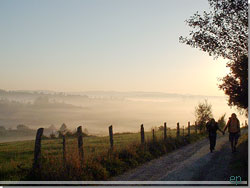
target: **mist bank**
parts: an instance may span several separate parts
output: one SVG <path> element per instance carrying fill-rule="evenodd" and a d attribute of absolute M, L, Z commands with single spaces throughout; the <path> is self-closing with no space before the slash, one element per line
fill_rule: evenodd
<path fill-rule="evenodd" d="M 58 92 L 46 90 L 17 90 L 9 91 L 1 89 L 0 90 L 0 99 L 2 98 L 6 98 L 15 100 L 19 100 L 24 102 L 31 101 L 37 98 L 38 97 L 48 97 L 51 99 L 56 98 L 58 101 L 58 99 L 63 100 L 82 100 L 91 98 L 108 99 L 115 99 L 136 98 L 171 98 L 175 97 L 190 98 L 202 98 L 206 97 L 215 98 L 220 98 L 223 96 L 208 96 L 204 95 L 184 94 L 171 93 L 157 92 L 144 92 L 140 91 L 130 92 L 106 91 L 96 91 L 74 92 Z"/>
<path fill-rule="evenodd" d="M 193 124 L 195 120 L 194 112 L 195 106 L 207 99 L 212 105 L 213 114 L 216 120 L 226 112 L 226 119 L 230 116 L 232 112 L 236 112 L 242 124 L 247 119 L 243 116 L 240 116 L 238 112 L 234 109 L 229 108 L 227 104 L 226 97 L 216 96 L 189 95 L 147 92 L 106 92 L 100 91 L 67 93 L 47 91 L 8 91 L 0 90 L 0 126 L 13 129 L 19 124 L 24 124 L 33 129 L 41 127 L 47 128 L 53 124 L 58 129 L 64 122 L 69 128 L 73 130 L 80 125 L 87 129 L 91 134 L 100 135 L 108 135 L 108 125 L 113 125 L 115 132 L 138 132 L 142 123 L 143 123 L 146 131 L 153 127 L 162 125 L 166 121 L 168 126 L 174 128 L 178 121 L 181 126 L 186 125 L 189 120 Z"/>

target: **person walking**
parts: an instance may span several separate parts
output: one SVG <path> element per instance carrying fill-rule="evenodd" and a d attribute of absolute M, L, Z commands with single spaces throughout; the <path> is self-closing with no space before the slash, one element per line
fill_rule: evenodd
<path fill-rule="evenodd" d="M 210 148 L 210 152 L 212 153 L 214 151 L 216 143 L 217 131 L 218 129 L 224 136 L 224 132 L 219 128 L 218 124 L 213 117 L 208 123 L 207 121 L 206 127 L 209 134 Z"/>
<path fill-rule="evenodd" d="M 228 127 L 229 136 L 229 140 L 231 143 L 231 145 L 232 153 L 236 152 L 236 147 L 238 140 L 238 139 L 240 136 L 240 122 L 237 117 L 235 113 L 232 113 L 232 114 L 227 123 L 224 129 L 224 133 Z"/>

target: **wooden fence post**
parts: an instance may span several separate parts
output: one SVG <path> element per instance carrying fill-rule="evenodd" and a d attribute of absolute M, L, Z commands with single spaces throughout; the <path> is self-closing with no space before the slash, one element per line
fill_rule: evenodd
<path fill-rule="evenodd" d="M 145 137 L 144 132 L 144 128 L 142 123 L 141 128 L 141 144 L 144 144 L 145 142 L 145 138 L 144 140 Z"/>
<path fill-rule="evenodd" d="M 113 148 L 113 133 L 112 126 L 113 125 L 109 126 L 109 131 L 110 143 L 111 151 Z"/>
<path fill-rule="evenodd" d="M 40 169 L 41 165 L 41 138 L 43 134 L 44 128 L 39 128 L 37 131 L 35 143 L 34 153 L 34 157 L 33 170 L 38 169 Z"/>
<path fill-rule="evenodd" d="M 190 122 L 188 122 L 188 136 L 190 136 Z"/>
<path fill-rule="evenodd" d="M 167 126 L 165 121 L 164 123 L 164 138 L 165 142 L 167 138 Z"/>
<path fill-rule="evenodd" d="M 84 156 L 83 145 L 83 139 L 82 135 L 83 137 L 82 130 L 82 126 L 79 126 L 77 129 L 78 142 L 78 146 L 79 156 L 81 162 L 81 166 L 83 163 Z"/>
<path fill-rule="evenodd" d="M 195 120 L 195 134 L 197 134 L 197 122 Z"/>
<path fill-rule="evenodd" d="M 177 128 L 176 130 L 177 132 L 176 133 L 178 138 L 180 136 L 180 132 L 179 121 L 177 124 Z"/>
<path fill-rule="evenodd" d="M 66 149 L 65 143 L 66 145 L 65 140 L 65 135 L 62 136 L 63 140 L 63 164 L 65 168 L 66 162 L 66 150 L 65 147 Z"/>
<path fill-rule="evenodd" d="M 153 143 L 155 140 L 155 134 L 154 129 L 152 129 L 152 133 Z"/>

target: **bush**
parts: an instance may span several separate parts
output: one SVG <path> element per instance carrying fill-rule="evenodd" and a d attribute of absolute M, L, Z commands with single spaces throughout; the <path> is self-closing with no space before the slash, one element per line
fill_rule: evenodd
<path fill-rule="evenodd" d="M 120 174 L 124 172 L 127 168 L 127 167 L 126 163 L 122 161 L 116 156 L 109 156 L 111 157 L 107 156 L 109 157 L 103 157 L 103 158 L 100 162 L 102 165 L 108 172 L 110 176 L 115 176 Z"/>
<path fill-rule="evenodd" d="M 198 124 L 200 131 L 205 129 L 205 125 L 207 121 L 208 121 L 213 117 L 212 112 L 212 106 L 210 103 L 209 105 L 206 99 L 203 103 L 199 103 L 197 107 L 195 107 L 195 114 L 196 120 Z"/>
<path fill-rule="evenodd" d="M 139 158 L 134 148 L 130 149 L 129 148 L 121 150 L 118 154 L 118 158 L 125 163 L 127 163 L 125 164 L 129 167 L 127 168 L 136 167 L 138 164 Z"/>
<path fill-rule="evenodd" d="M 50 135 L 51 140 L 52 139 L 55 139 L 56 137 L 56 135 L 52 132 Z"/>
<path fill-rule="evenodd" d="M 225 118 L 226 114 L 222 115 L 218 120 L 218 125 L 220 129 L 224 129 L 224 128 L 226 124 L 226 122 Z"/>
<path fill-rule="evenodd" d="M 136 151 L 138 157 L 138 161 L 137 159 L 138 164 L 142 164 L 146 162 L 151 160 L 152 158 L 153 160 L 153 157 L 148 150 L 144 149 L 146 148 L 142 146 L 140 148 L 139 146 L 136 150 Z"/>
<path fill-rule="evenodd" d="M 109 173 L 107 171 L 100 163 L 92 161 L 93 162 L 87 162 L 83 169 L 84 175 L 84 176 L 82 180 L 89 181 L 108 180 L 107 179 L 109 175 Z"/>

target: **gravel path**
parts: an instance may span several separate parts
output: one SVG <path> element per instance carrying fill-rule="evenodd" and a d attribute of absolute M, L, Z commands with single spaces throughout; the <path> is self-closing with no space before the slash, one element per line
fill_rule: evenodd
<path fill-rule="evenodd" d="M 209 140 L 206 138 L 193 144 L 188 145 L 159 158 L 151 161 L 139 167 L 114 178 L 111 180 L 118 181 L 202 181 L 200 180 L 207 181 L 229 181 L 228 169 L 228 165 L 233 154 L 231 153 L 230 144 L 228 140 L 228 133 L 223 136 L 219 133 L 218 134 L 217 141 L 214 153 L 210 153 L 209 146 Z"/>

